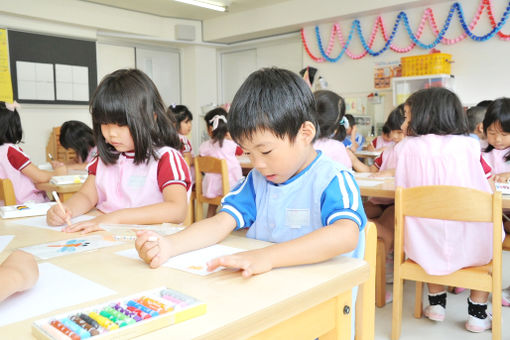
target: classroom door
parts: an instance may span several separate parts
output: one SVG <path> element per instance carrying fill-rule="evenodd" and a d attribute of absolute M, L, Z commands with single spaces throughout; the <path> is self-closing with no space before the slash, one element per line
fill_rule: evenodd
<path fill-rule="evenodd" d="M 256 49 L 251 49 L 247 50 L 221 53 L 221 79 L 222 99 L 222 103 L 231 103 L 235 94 L 241 85 L 248 76 L 250 74 L 257 69 L 257 53 Z"/>
<path fill-rule="evenodd" d="M 153 81 L 157 87 L 166 105 L 177 104 L 181 103 L 180 65 L 180 55 L 178 51 L 153 50 L 138 48 L 136 48 L 136 67 L 146 73 Z"/>

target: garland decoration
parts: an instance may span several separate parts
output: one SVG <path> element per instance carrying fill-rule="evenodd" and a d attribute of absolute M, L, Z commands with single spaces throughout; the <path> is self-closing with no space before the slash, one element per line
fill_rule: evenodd
<path fill-rule="evenodd" d="M 338 23 L 333 24 L 326 49 L 324 49 L 320 32 L 319 26 L 315 26 L 315 34 L 319 51 L 321 56 L 314 55 L 311 51 L 305 35 L 304 28 L 301 29 L 301 39 L 305 50 L 312 60 L 321 63 L 326 61 L 337 62 L 345 54 L 355 61 L 368 55 L 377 56 L 390 49 L 398 53 L 407 53 L 417 46 L 426 49 L 432 49 L 440 43 L 447 45 L 453 45 L 468 37 L 476 41 L 486 41 L 497 35 L 500 40 L 510 41 L 510 34 L 504 34 L 501 30 L 510 16 L 510 0 L 500 20 L 496 22 L 493 13 L 491 0 L 481 0 L 475 15 L 468 25 L 462 7 L 458 2 L 453 3 L 441 29 L 437 25 L 432 9 L 426 7 L 415 34 L 412 30 L 407 15 L 404 11 L 399 12 L 389 37 L 381 15 L 377 17 L 367 43 L 363 34 L 360 21 L 356 18 L 352 23 L 346 40 Z M 477 35 L 473 32 L 485 8 L 493 30 L 483 35 Z M 405 47 L 399 47 L 392 44 L 401 22 L 412 43 Z M 464 32 L 455 38 L 449 39 L 445 37 L 455 13 L 456 13 Z M 364 49 L 360 54 L 353 54 L 348 48 L 355 34 L 357 34 Z M 422 42 L 420 38 L 427 23 L 435 36 L 435 40 L 428 44 Z M 372 48 L 379 29 L 385 42 L 384 46 L 375 52 Z M 336 57 L 332 57 L 331 53 L 334 47 L 336 37 L 342 48 Z"/>

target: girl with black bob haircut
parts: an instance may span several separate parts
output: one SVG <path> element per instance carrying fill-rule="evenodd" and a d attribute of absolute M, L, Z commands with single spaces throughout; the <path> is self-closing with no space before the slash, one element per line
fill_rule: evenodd
<path fill-rule="evenodd" d="M 466 116 L 461 103 L 456 94 L 445 88 L 437 87 L 417 91 L 408 98 L 405 105 L 410 107 L 412 112 L 411 119 L 407 128 L 407 136 L 417 136 L 430 134 L 443 135 L 469 135 L 469 129 Z"/>
<path fill-rule="evenodd" d="M 191 143 L 187 137 L 187 135 L 191 132 L 192 126 L 192 122 L 193 116 L 189 109 L 184 105 L 172 105 L 168 107 L 168 112 L 174 124 L 179 136 L 180 144 L 179 149 L 182 155 L 191 159 L 193 156 L 193 152 Z"/>
<path fill-rule="evenodd" d="M 294 141 L 303 123 L 309 121 L 314 124 L 317 131 L 314 141 L 320 133 L 315 115 L 316 109 L 315 99 L 310 89 L 297 74 L 281 69 L 271 68 L 269 69 L 262 69 L 252 74 L 242 85 L 236 93 L 229 111 L 228 130 L 234 141 L 241 145 L 244 139 L 250 140 L 255 132 L 265 130 L 273 132 L 277 138 L 283 139 L 288 135 L 290 142 Z M 260 87 L 267 90 L 259 92 Z M 287 86 L 280 86 L 283 82 Z"/>
<path fill-rule="evenodd" d="M 483 120 L 483 129 L 485 134 L 488 138 L 491 137 L 491 140 L 488 140 L 488 145 L 484 152 L 489 153 L 496 148 L 491 144 L 495 144 L 493 139 L 491 128 L 498 130 L 498 127 L 501 133 L 510 134 L 510 98 L 500 98 L 491 102 L 487 108 L 485 116 Z M 504 160 L 509 162 L 510 158 L 510 149 L 504 154 Z M 505 149 L 510 148 L 510 146 L 510 145 L 506 145 Z"/>
<path fill-rule="evenodd" d="M 167 108 L 172 112 L 175 119 L 176 129 L 179 132 L 181 129 L 181 124 L 193 120 L 193 116 L 190 110 L 184 105 L 172 105 Z"/>
<path fill-rule="evenodd" d="M 0 146 L 6 143 L 17 144 L 21 142 L 23 134 L 20 117 L 16 109 L 12 110 L 8 109 L 5 102 L 0 102 Z"/>
<path fill-rule="evenodd" d="M 65 148 L 74 150 L 78 158 L 76 163 L 85 163 L 89 161 L 91 157 L 89 155 L 95 146 L 94 135 L 93 130 L 87 125 L 81 121 L 71 120 L 63 123 L 60 129 L 60 133 L 59 140 L 61 145 Z"/>
<path fill-rule="evenodd" d="M 151 157 L 157 157 L 155 150 L 159 147 L 168 146 L 179 149 L 179 140 L 172 123 L 166 115 L 163 101 L 154 83 L 141 71 L 134 69 L 122 69 L 114 72 L 103 79 L 90 101 L 90 111 L 92 115 L 94 137 L 97 144 L 98 154 L 102 161 L 108 164 L 113 164 L 117 161 L 119 154 L 112 145 L 107 143 L 101 131 L 101 125 L 108 124 L 115 124 L 128 127 L 134 142 L 134 154 L 135 165 L 149 161 Z"/>
<path fill-rule="evenodd" d="M 177 149 L 179 142 L 176 130 L 166 114 L 165 106 L 155 85 L 145 73 L 136 69 L 122 69 L 105 76 L 97 88 L 91 100 L 90 108 L 99 155 L 87 166 L 88 178 L 78 192 L 56 209 L 51 208 L 47 214 L 47 224 L 54 226 L 69 224 L 63 231 L 70 232 L 82 231 L 83 233 L 101 230 L 100 223 L 117 223 L 156 224 L 165 222 L 182 223 L 186 215 L 187 203 L 191 190 L 191 177 L 189 168 Z M 95 207 L 104 214 L 87 221 L 70 225 L 70 219 L 88 212 Z"/>

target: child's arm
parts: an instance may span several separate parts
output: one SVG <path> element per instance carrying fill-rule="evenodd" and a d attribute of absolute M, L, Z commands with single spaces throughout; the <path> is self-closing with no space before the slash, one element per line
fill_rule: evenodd
<path fill-rule="evenodd" d="M 193 250 L 203 248 L 217 243 L 223 240 L 236 227 L 236 220 L 229 214 L 224 212 L 220 212 L 214 216 L 197 222 L 186 228 L 180 232 L 166 237 L 163 237 L 153 232 L 142 231 L 137 233 L 137 238 L 135 245 L 140 257 L 153 268 L 158 267 L 164 263 L 171 257 Z M 156 237 L 156 241 L 152 241 L 152 237 Z"/>
<path fill-rule="evenodd" d="M 32 255 L 16 249 L 0 266 L 0 302 L 6 299 L 6 298 L 14 293 L 29 289 L 36 284 L 39 275 L 37 263 Z"/>
<path fill-rule="evenodd" d="M 208 265 L 208 270 L 213 271 L 219 266 L 234 268 L 241 268 L 243 277 L 250 277 L 251 275 L 260 274 L 269 271 L 274 268 L 321 262 L 341 254 L 353 251 L 357 246 L 359 234 L 359 229 L 357 224 L 350 220 L 344 219 L 336 221 L 330 225 L 316 230 L 308 234 L 293 240 L 273 245 L 263 248 L 221 257 L 212 260 Z"/>
<path fill-rule="evenodd" d="M 55 205 L 50 208 L 47 213 L 47 224 L 51 226 L 60 226 L 67 222 L 66 220 L 73 217 L 79 216 L 91 210 L 96 205 L 98 200 L 95 182 L 95 176 L 90 174 L 78 192 L 74 194 L 71 198 L 62 204 L 65 210 L 65 214 L 59 206 Z"/>
<path fill-rule="evenodd" d="M 31 163 L 20 171 L 24 174 L 24 175 L 28 177 L 35 183 L 43 183 L 48 182 L 54 176 L 63 175 L 67 174 L 67 170 L 66 166 L 62 166 L 58 167 L 53 171 L 48 171 L 39 169 L 38 167 Z"/>
<path fill-rule="evenodd" d="M 353 169 L 358 172 L 378 172 L 379 169 L 375 166 L 373 165 L 369 166 L 359 160 L 355 155 L 350 149 L 346 149 L 349 156 L 351 160 Z"/>
<path fill-rule="evenodd" d="M 107 214 L 101 215 L 93 219 L 86 221 L 77 223 L 65 228 L 64 232 L 77 232 L 88 233 L 94 231 L 101 230 L 99 223 L 130 224 L 156 224 L 166 222 L 177 223 L 181 223 L 185 218 L 187 210 L 187 197 L 186 188 L 182 185 L 176 184 L 166 186 L 163 190 L 163 202 L 148 205 L 140 207 L 121 209 Z M 97 202 L 97 193 L 96 195 L 96 204 Z"/>

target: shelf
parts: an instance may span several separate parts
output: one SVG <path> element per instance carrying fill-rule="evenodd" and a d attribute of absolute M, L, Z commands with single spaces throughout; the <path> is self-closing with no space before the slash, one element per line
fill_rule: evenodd
<path fill-rule="evenodd" d="M 419 90 L 432 87 L 443 87 L 452 90 L 454 89 L 454 76 L 449 74 L 438 74 L 434 75 L 425 75 L 417 76 L 392 78 L 393 100 L 393 105 L 396 106 L 402 103 L 413 93 Z"/>

